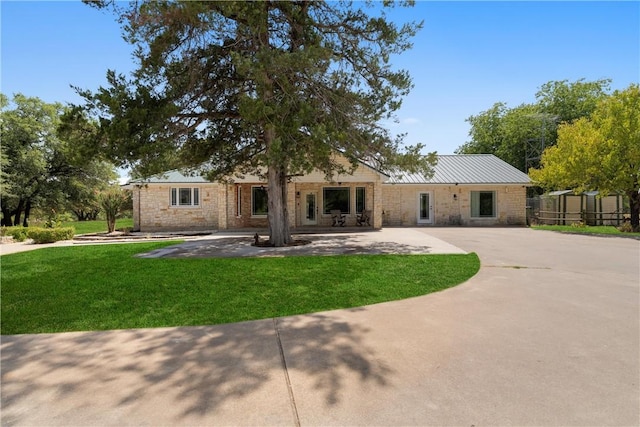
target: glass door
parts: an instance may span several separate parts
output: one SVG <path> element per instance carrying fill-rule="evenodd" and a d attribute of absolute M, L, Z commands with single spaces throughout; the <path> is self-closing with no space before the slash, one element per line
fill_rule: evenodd
<path fill-rule="evenodd" d="M 429 192 L 424 192 L 418 194 L 418 215 L 417 222 L 420 224 L 431 224 L 433 220 L 433 209 L 431 193 Z"/>
<path fill-rule="evenodd" d="M 303 225 L 317 225 L 317 198 L 315 192 L 304 193 L 304 203 L 303 222 L 302 220 Z"/>

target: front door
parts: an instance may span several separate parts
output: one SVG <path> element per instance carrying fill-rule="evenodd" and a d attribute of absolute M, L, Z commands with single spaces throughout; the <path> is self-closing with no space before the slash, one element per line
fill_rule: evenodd
<path fill-rule="evenodd" d="M 303 194 L 304 208 L 302 219 L 302 225 L 317 225 L 317 204 L 316 202 L 317 198 L 315 192 L 309 192 Z"/>
<path fill-rule="evenodd" d="M 417 220 L 418 224 L 433 224 L 433 208 L 432 197 L 430 192 L 423 192 L 418 194 L 418 216 Z"/>

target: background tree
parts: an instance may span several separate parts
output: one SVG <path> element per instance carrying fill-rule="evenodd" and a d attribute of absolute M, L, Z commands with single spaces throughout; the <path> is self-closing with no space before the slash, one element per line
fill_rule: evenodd
<path fill-rule="evenodd" d="M 102 160 L 101 154 L 95 151 L 95 140 L 100 137 L 99 124 L 87 117 L 86 112 L 78 108 L 67 108 L 61 118 L 61 122 L 58 128 L 59 137 L 74 147 L 72 162 L 82 164 L 75 174 L 71 174 L 59 180 L 57 200 L 61 201 L 57 204 L 66 211 L 74 214 L 78 221 L 95 220 L 101 210 L 98 194 L 118 182 L 118 176 L 112 163 Z"/>
<path fill-rule="evenodd" d="M 558 81 L 551 81 L 543 84 L 536 94 L 536 104 L 541 113 L 556 117 L 559 123 L 571 123 L 576 120 L 583 117 L 588 117 L 596 108 L 599 102 L 610 94 L 610 87 L 611 79 L 602 79 L 594 81 L 587 81 L 581 79 L 571 83 L 566 80 Z"/>
<path fill-rule="evenodd" d="M 135 173 L 144 176 L 177 167 L 201 174 L 210 179 L 233 178 L 234 173 L 255 172 L 267 180 L 270 243 L 276 246 L 286 245 L 291 238 L 287 209 L 287 183 L 291 177 L 317 168 L 329 176 L 354 170 L 359 159 L 375 162 L 380 167 L 402 166 L 408 170 L 429 172 L 435 156 L 420 156 L 421 145 L 409 147 L 401 154 L 401 138 L 395 140 L 379 123 L 392 115 L 412 86 L 407 72 L 392 70 L 390 57 L 407 49 L 419 25 L 409 24 L 398 27 L 386 19 L 384 9 L 394 2 L 368 3 L 303 1 L 209 2 L 168 2 L 142 1 L 123 9 L 115 2 L 89 2 L 102 7 L 112 5 L 123 25 L 127 39 L 137 45 L 138 67 L 131 80 L 112 71 L 107 74 L 109 86 L 94 93 L 82 92 L 89 107 L 99 115 L 101 127 L 109 136 L 102 139 L 100 149 L 120 165 L 130 166 Z M 335 158 L 338 151 L 351 161 L 352 167 L 345 169 Z"/>
<path fill-rule="evenodd" d="M 7 165 L 6 169 L 8 185 L 2 195 L 2 201 L 3 225 L 19 225 L 22 221 L 24 226 L 28 226 L 28 219 L 31 209 L 42 194 L 45 182 L 50 173 L 48 166 L 55 156 L 59 142 L 56 135 L 56 130 L 59 115 L 62 110 L 62 104 L 47 104 L 36 98 L 29 98 L 17 93 L 12 100 L 15 107 L 11 109 L 11 103 L 5 103 L 1 112 L 0 121 L 2 140 L 2 152 L 7 156 Z"/>
<path fill-rule="evenodd" d="M 536 102 L 532 104 L 523 104 L 514 108 L 509 108 L 503 103 L 497 103 L 491 108 L 467 119 L 471 126 L 469 133 L 471 139 L 455 151 L 460 154 L 475 154 L 484 153 L 493 154 L 522 171 L 527 172 L 527 159 L 542 153 L 542 147 L 555 146 L 557 139 L 557 124 L 562 123 L 570 123 L 582 117 L 588 117 L 595 109 L 598 102 L 608 96 L 611 81 L 607 78 L 587 83 L 582 79 L 571 83 L 566 80 L 545 82 L 536 94 Z"/>
<path fill-rule="evenodd" d="M 16 94 L 10 103 L 4 101 L 0 116 L 0 128 L 2 139 L 2 155 L 7 159 L 3 169 L 5 183 L 0 191 L 2 215 L 2 225 L 20 225 L 27 226 L 31 210 L 39 206 L 45 208 L 59 210 L 69 197 L 69 187 L 75 179 L 95 182 L 114 177 L 113 166 L 100 165 L 97 160 L 84 156 L 82 150 L 69 140 L 59 137 L 59 127 L 64 109 L 60 103 L 48 104 L 37 98 Z"/>
<path fill-rule="evenodd" d="M 631 225 L 634 230 L 639 230 L 640 218 L 640 87 L 635 84 L 623 91 L 616 91 L 609 97 L 599 103 L 590 118 L 580 118 L 574 122 L 561 125 L 558 132 L 558 144 L 545 150 L 542 159 L 542 168 L 529 171 L 533 180 L 548 189 L 570 188 L 577 192 L 592 190 L 599 190 L 601 194 L 622 191 L 629 198 L 631 211 Z"/>

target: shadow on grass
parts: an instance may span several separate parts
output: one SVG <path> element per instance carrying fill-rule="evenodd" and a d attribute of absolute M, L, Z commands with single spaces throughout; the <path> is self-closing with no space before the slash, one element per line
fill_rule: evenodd
<path fill-rule="evenodd" d="M 306 316 L 203 327 L 166 328 L 77 333 L 3 336 L 1 347 L 2 379 L 2 425 L 67 425 L 214 424 L 295 424 L 297 415 L 289 393 L 285 363 L 289 371 L 310 379 L 318 393 L 318 404 L 335 405 L 342 399 L 346 380 L 373 384 L 380 387 L 388 386 L 393 373 L 385 362 L 380 360 L 366 342 L 367 329 L 321 315 Z"/>

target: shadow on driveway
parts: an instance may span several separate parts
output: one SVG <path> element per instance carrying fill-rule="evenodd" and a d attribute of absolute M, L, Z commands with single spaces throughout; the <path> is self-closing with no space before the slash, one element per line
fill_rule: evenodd
<path fill-rule="evenodd" d="M 435 250 L 431 240 L 426 238 L 418 244 L 405 242 L 400 239 L 393 241 L 371 234 L 343 234 L 339 235 L 305 235 L 293 237 L 297 240 L 308 240 L 310 244 L 285 247 L 261 247 L 252 245 L 253 239 L 248 236 L 213 238 L 195 240 L 137 255 L 143 258 L 216 258 L 239 257 L 273 257 L 296 256 L 349 255 L 374 254 L 419 254 L 442 253 L 442 250 Z M 456 253 L 465 253 L 459 249 Z M 266 241 L 266 236 L 261 238 Z"/>
<path fill-rule="evenodd" d="M 221 425 L 227 421 L 233 424 L 296 424 L 297 416 L 290 392 L 276 318 L 259 321 L 206 327 L 195 327 L 75 333 L 4 336 L 2 344 L 2 425 L 59 425 L 108 424 L 119 425 L 162 424 Z M 363 342 L 368 329 L 317 314 L 308 322 L 296 324 L 288 321 L 287 330 L 302 338 L 287 344 L 287 352 L 293 355 L 288 368 L 302 372 L 314 379 L 316 388 L 324 394 L 326 404 L 335 405 L 342 399 L 343 376 L 355 375 L 362 382 L 384 387 L 390 382 L 393 371 Z"/>

